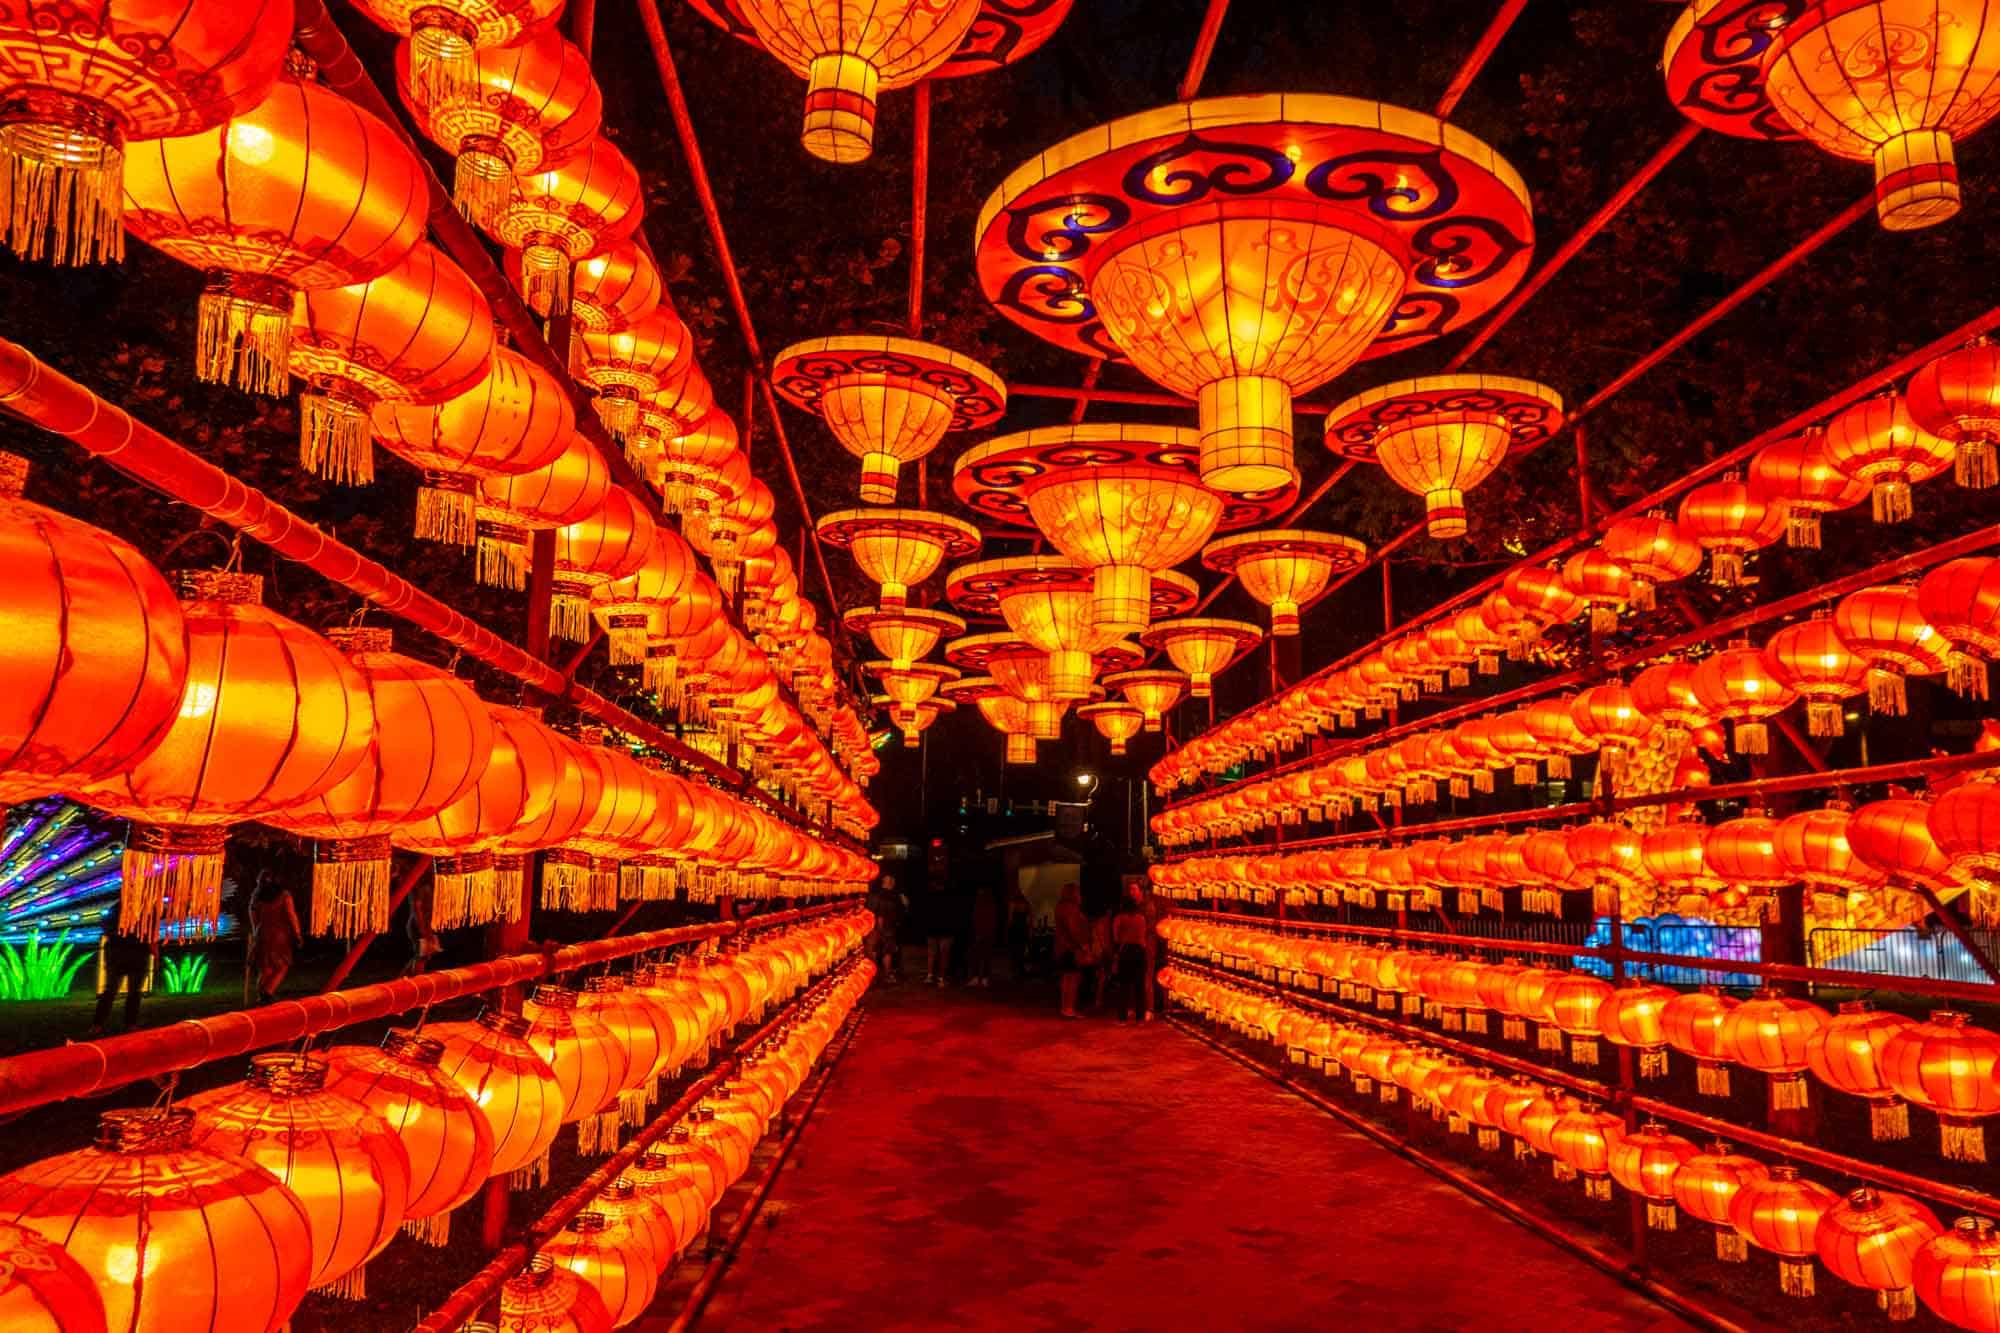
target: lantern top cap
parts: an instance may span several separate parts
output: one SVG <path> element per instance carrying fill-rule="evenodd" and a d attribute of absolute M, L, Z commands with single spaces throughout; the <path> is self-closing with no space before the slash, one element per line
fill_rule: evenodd
<path fill-rule="evenodd" d="M 1190 682 L 1186 674 L 1177 670 L 1162 668 L 1147 668 L 1117 673 L 1102 678 L 1102 683 L 1111 688 L 1122 688 L 1135 685 L 1176 685 L 1184 687 Z"/>
<path fill-rule="evenodd" d="M 925 661 L 914 662 L 907 668 L 897 667 L 895 663 L 886 659 L 868 661 L 862 664 L 864 669 L 872 674 L 885 677 L 892 675 L 921 676 L 930 676 L 941 682 L 957 678 L 961 673 L 955 666 Z"/>
<path fill-rule="evenodd" d="M 947 514 L 927 510 L 880 507 L 834 511 L 821 516 L 815 526 L 819 537 L 838 547 L 848 547 L 860 540 L 887 537 L 926 541 L 941 548 L 949 558 L 962 558 L 978 551 L 981 541 L 980 530 L 972 524 Z"/>
<path fill-rule="evenodd" d="M 1119 715 L 1135 717 L 1143 716 L 1142 711 L 1135 705 L 1119 700 L 1105 700 L 1082 704 L 1075 709 L 1077 716 L 1087 719 L 1102 715 Z"/>
<path fill-rule="evenodd" d="M 1724 5 L 1715 0 L 1695 0 L 1684 8 L 1667 37 L 1661 65 L 1671 100 L 1687 118 L 1704 128 L 1741 138 L 1787 141 L 1798 137 L 1773 110 L 1764 89 L 1764 61 L 1788 12 L 1795 12 L 1798 5 Z"/>
<path fill-rule="evenodd" d="M 1564 401 L 1558 392 L 1540 383 L 1515 378 L 1465 373 L 1420 377 L 1394 381 L 1360 392 L 1335 407 L 1326 419 L 1325 443 L 1339 455 L 1364 461 L 1374 460 L 1376 436 L 1388 429 L 1474 415 L 1500 418 L 1508 431 L 1509 452 L 1531 450 L 1555 434 L 1564 422 Z"/>
<path fill-rule="evenodd" d="M 1090 593 L 1094 585 L 1092 572 L 1055 553 L 989 559 L 953 568 L 947 575 L 946 596 L 968 615 L 999 616 L 1001 603 L 1007 598 L 1037 591 Z M 1199 597 L 1199 587 L 1191 578 L 1171 569 L 1152 573 L 1151 610 L 1154 619 L 1178 615 L 1192 608 Z"/>
<path fill-rule="evenodd" d="M 191 1137 L 195 1120 L 194 1112 L 183 1107 L 111 1109 L 100 1113 L 94 1144 L 100 1149 L 123 1153 L 138 1153 L 173 1150 L 186 1146 Z"/>
<path fill-rule="evenodd" d="M 387 1033 L 382 1043 L 382 1050 L 395 1057 L 425 1067 L 440 1066 L 445 1049 L 442 1042 L 412 1029 L 394 1028 Z"/>
<path fill-rule="evenodd" d="M 1007 691 L 991 676 L 966 676 L 959 679 L 942 683 L 939 688 L 940 695 L 955 701 L 976 702 L 983 698 L 1006 697 Z"/>
<path fill-rule="evenodd" d="M 386 653 L 394 650 L 393 632 L 387 627 L 355 625 L 334 628 L 327 631 L 326 636 L 337 648 L 350 655 L 365 653 Z"/>
<path fill-rule="evenodd" d="M 972 671 L 988 671 L 993 663 L 1025 660 L 1044 661 L 1048 655 L 1012 632 L 996 632 L 964 636 L 944 645 L 945 656 L 953 665 Z M 1099 670 L 1106 672 L 1122 671 L 1138 665 L 1143 659 L 1144 653 L 1129 641 L 1121 640 L 1093 652 L 1092 657 Z"/>
<path fill-rule="evenodd" d="M 1253 530 L 1215 539 L 1202 551 L 1202 565 L 1219 572 L 1230 573 L 1247 560 L 1279 554 L 1311 554 L 1338 569 L 1357 568 L 1367 557 L 1367 549 L 1363 543 L 1347 536 L 1319 531 L 1286 528 Z"/>
<path fill-rule="evenodd" d="M 178 571 L 175 576 L 176 593 L 183 602 L 199 601 L 235 605 L 261 605 L 263 577 L 255 574 L 220 570 L 205 569 Z"/>
<path fill-rule="evenodd" d="M 773 361 L 772 386 L 788 401 L 805 410 L 819 412 L 819 400 L 830 384 L 857 375 L 890 383 L 931 389 L 953 400 L 953 416 L 949 429 L 960 430 L 991 426 L 1004 414 L 1007 396 L 1004 384 L 990 368 L 971 358 L 938 345 L 904 337 L 877 335 L 837 335 L 804 340 L 784 348 Z"/>

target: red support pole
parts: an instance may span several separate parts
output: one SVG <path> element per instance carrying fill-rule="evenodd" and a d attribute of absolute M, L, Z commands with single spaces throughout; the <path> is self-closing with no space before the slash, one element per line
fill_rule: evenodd
<path fill-rule="evenodd" d="M 1525 7 L 1526 0 L 1503 0 L 1501 6 L 1456 74 L 1434 109 L 1434 115 L 1441 120 L 1449 118 L 1472 83 L 1488 61 L 1502 39 Z"/>
<path fill-rule="evenodd" d="M 1186 73 L 1178 89 L 1179 101 L 1190 101 L 1197 97 L 1228 9 L 1228 0 L 1209 0 Z"/>
<path fill-rule="evenodd" d="M 931 81 L 925 80 L 918 83 L 915 90 L 913 145 L 912 210 L 908 328 L 911 338 L 921 337 L 925 259 L 932 95 Z"/>

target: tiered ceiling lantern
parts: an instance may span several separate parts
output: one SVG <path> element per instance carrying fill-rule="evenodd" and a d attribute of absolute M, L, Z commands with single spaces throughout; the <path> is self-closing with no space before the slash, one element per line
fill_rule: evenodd
<path fill-rule="evenodd" d="M 1109 744 L 1110 754 L 1115 757 L 1126 754 L 1127 742 L 1142 729 L 1144 715 L 1138 707 L 1124 702 L 1106 701 L 1083 705 L 1077 710 L 1078 716 L 1092 723 Z"/>
<path fill-rule="evenodd" d="M 859 607 L 848 610 L 842 617 L 844 626 L 854 633 L 865 634 L 896 670 L 906 670 L 929 654 L 941 639 L 964 634 L 967 624 L 959 617 L 943 611 L 907 606 L 894 612 L 877 607 Z"/>
<path fill-rule="evenodd" d="M 1238 493 L 1266 492 L 1294 482 L 1292 400 L 1364 359 L 1431 339 L 1474 321 L 1505 297 L 1527 272 L 1533 245 L 1532 211 L 1525 183 L 1489 146 L 1424 113 L 1332 95 L 1274 94 L 1188 102 L 1125 117 L 1055 145 L 1012 173 L 984 204 L 978 228 L 978 266 L 983 292 L 1007 317 L 1062 347 L 1092 356 L 1126 358 L 1160 385 L 1197 401 L 1201 417 L 1200 474 L 1215 489 Z"/>
<path fill-rule="evenodd" d="M 871 154 L 879 92 L 909 86 L 925 78 L 972 74 L 1010 63 L 1041 46 L 1066 17 L 1073 0 L 881 0 L 862 6 L 847 0 L 689 0 L 698 12 L 733 34 L 763 48 L 809 81 L 801 141 L 810 154 L 835 163 L 861 162 Z"/>
<path fill-rule="evenodd" d="M 1180 671 L 1150 668 L 1123 672 L 1105 677 L 1102 683 L 1109 689 L 1121 691 L 1126 700 L 1141 709 L 1145 731 L 1154 732 L 1162 730 L 1162 718 L 1188 693 L 1189 679 Z"/>
<path fill-rule="evenodd" d="M 1205 486 L 1198 476 L 1196 432 L 1168 426 L 1085 424 L 1038 429 L 997 438 L 961 454 L 955 468 L 955 490 L 962 503 L 979 514 L 1012 526 L 1032 525 L 1072 562 L 1093 572 L 1093 623 L 1112 635 L 1141 631 L 1150 623 L 1154 575 L 1190 559 L 1216 531 L 1251 526 L 1282 510 L 1291 498 L 1291 489 L 1231 497 Z"/>
<path fill-rule="evenodd" d="M 1099 628 L 1092 618 L 1093 586 L 1091 575 L 1060 556 L 1032 555 L 983 561 L 952 570 L 947 577 L 947 597 L 966 614 L 1002 618 L 1015 635 L 1049 656 L 1050 694 L 1059 701 L 1090 699 L 1097 667 L 1095 656 L 1119 642 L 1119 634 Z M 1189 577 L 1164 570 L 1151 579 L 1152 615 L 1168 616 L 1186 613 L 1198 599 L 1198 588 Z"/>
<path fill-rule="evenodd" d="M 1004 739 L 1004 762 L 1008 764 L 1033 764 L 1036 759 L 1036 739 L 1029 731 L 1029 704 L 1011 694 L 996 680 L 987 676 L 970 676 L 942 685 L 939 696 L 955 704 L 974 703 L 983 717 Z"/>
<path fill-rule="evenodd" d="M 1425 499 L 1429 535 L 1447 539 L 1463 536 L 1468 529 L 1464 493 L 1491 475 L 1508 453 L 1532 449 L 1553 435 L 1563 423 L 1563 400 L 1554 390 L 1532 381 L 1471 374 L 1449 374 L 1395 382 L 1362 392 L 1333 410 L 1326 423 L 1327 445 L 1348 459 L 1377 462 L 1399 486 Z"/>
<path fill-rule="evenodd" d="M 1192 697 L 1203 698 L 1211 696 L 1213 676 L 1262 639 L 1262 631 L 1255 625 L 1228 619 L 1198 617 L 1160 622 L 1140 637 L 1145 646 L 1163 649 L 1173 664 L 1188 676 Z"/>
<path fill-rule="evenodd" d="M 1271 634 L 1281 637 L 1298 635 L 1301 606 L 1324 591 L 1335 573 L 1359 567 L 1366 558 L 1366 546 L 1351 538 L 1329 533 L 1296 529 L 1264 529 L 1227 536 L 1210 543 L 1203 553 L 1203 562 L 1208 568 L 1232 575 L 1253 598 L 1272 609 Z"/>
<path fill-rule="evenodd" d="M 1706 128 L 1749 138 L 1804 138 L 1834 156 L 1874 164 L 1877 217 L 1888 230 L 1911 230 L 1941 223 L 1958 213 L 1961 197 L 1953 142 L 1984 126 L 2000 108 L 2000 18 L 1984 0 L 1826 0 L 1750 5 L 1694 0 L 1670 34 L 1664 60 L 1669 92 L 1684 113 Z"/>
<path fill-rule="evenodd" d="M 895 504 L 901 465 L 922 460 L 937 446 L 946 431 L 986 428 L 996 423 L 1005 412 L 1006 392 L 1000 380 L 985 365 L 944 348 L 908 338 L 854 335 L 820 338 L 794 344 L 779 354 L 773 366 L 773 386 L 791 403 L 820 415 L 839 442 L 862 462 L 859 496 L 866 504 Z"/>
<path fill-rule="evenodd" d="M 976 552 L 980 545 L 980 531 L 965 520 L 926 510 L 885 508 L 845 510 L 822 515 L 815 525 L 820 538 L 833 545 L 848 548 L 862 573 L 880 585 L 879 607 L 886 611 L 904 609 L 910 588 L 935 572 L 946 557 L 959 560 Z"/>

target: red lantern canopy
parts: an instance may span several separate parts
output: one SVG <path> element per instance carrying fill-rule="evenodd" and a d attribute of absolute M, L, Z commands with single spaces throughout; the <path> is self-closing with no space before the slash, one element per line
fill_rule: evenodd
<path fill-rule="evenodd" d="M 1961 1217 L 1947 1233 L 1930 1240 L 1918 1253 L 1914 1267 L 1914 1287 L 1923 1304 L 1945 1321 L 1962 1328 L 1988 1333 L 2000 1328 L 2000 1231 L 1992 1220 L 1982 1217 Z"/>
<path fill-rule="evenodd" d="M 1788 1296 L 1805 1297 L 1815 1294 L 1814 1267 L 1817 1229 L 1823 1215 L 1838 1203 L 1838 1196 L 1824 1186 L 1800 1178 L 1795 1166 L 1777 1165 L 1764 1178 L 1745 1181 L 1737 1191 L 1730 1205 L 1730 1222 L 1744 1239 L 1779 1256 L 1780 1287 Z"/>
<path fill-rule="evenodd" d="M 1773 1112 L 1803 1108 L 1808 1104 L 1808 1091 L 1802 1075 L 1809 1066 L 1807 1051 L 1812 1036 L 1831 1022 L 1830 1016 L 1817 1006 L 1793 997 L 1762 991 L 1732 1010 L 1722 1022 L 1720 1040 L 1736 1062 L 1765 1073 L 1769 1079 L 1769 1106 Z"/>
<path fill-rule="evenodd" d="M 262 580 L 259 576 L 205 571 L 181 575 L 190 662 L 178 714 L 153 752 L 113 778 L 76 790 L 79 799 L 133 822 L 122 862 L 120 929 L 143 938 L 213 934 L 220 927 L 224 837 L 229 826 L 312 799 L 340 783 L 363 762 L 376 735 L 372 699 L 360 674 L 331 642 L 261 605 Z"/>
<path fill-rule="evenodd" d="M 1611 1177 L 1622 1187 L 1646 1200 L 1647 1227 L 1658 1230 L 1676 1230 L 1675 1181 L 1684 1163 L 1701 1151 L 1688 1139 L 1672 1133 L 1657 1121 L 1647 1121 L 1636 1131 L 1622 1134 L 1610 1149 L 1608 1167 Z"/>
<path fill-rule="evenodd" d="M 1692 684 L 1698 664 L 1675 658 L 1646 667 L 1631 682 L 1630 703 L 1654 723 L 1667 729 L 1670 736 L 1683 740 L 1711 725 L 1712 719 Z"/>
<path fill-rule="evenodd" d="M 1908 410 L 1920 428 L 1955 445 L 1955 481 L 1961 487 L 1983 489 L 2000 482 L 2000 459 L 1996 459 L 1994 432 L 2000 421 L 2000 352 L 1983 335 L 1961 348 L 1943 354 L 1914 373 L 1906 388 Z"/>
<path fill-rule="evenodd" d="M 2000 1035 L 1971 1023 L 1968 1015 L 1953 1011 L 1935 1011 L 1925 1023 L 1914 1023 L 1892 1034 L 1880 1053 L 1883 1078 L 1904 1099 L 1938 1114 L 1943 1157 L 1953 1161 L 1986 1162 L 1984 1129 L 1977 1121 L 2000 1111 Z"/>
<path fill-rule="evenodd" d="M 1928 826 L 1931 803 L 1902 796 L 1866 804 L 1855 811 L 1848 825 L 1849 844 L 1857 858 L 1901 884 L 1918 884 L 1934 890 L 1955 889 L 1961 882 L 1950 858 L 1939 847 Z"/>
<path fill-rule="evenodd" d="M 329 1068 L 323 1059 L 282 1053 L 252 1056 L 249 1079 L 190 1097 L 183 1105 L 195 1114 L 193 1145 L 250 1161 L 270 1171 L 299 1199 L 309 1221 L 312 1246 L 311 1287 L 336 1296 L 365 1299 L 364 1265 L 393 1239 L 404 1218 L 411 1186 L 410 1158 L 390 1125 L 362 1103 L 327 1089 Z"/>
<path fill-rule="evenodd" d="M 1716 1250 L 1718 1258 L 1728 1262 L 1743 1262 L 1747 1257 L 1747 1244 L 1731 1222 L 1731 1209 L 1742 1188 L 1766 1180 L 1769 1172 L 1760 1162 L 1733 1152 L 1727 1142 L 1711 1141 L 1704 1150 L 1682 1161 L 1673 1179 L 1674 1199 L 1681 1209 L 1716 1228 Z"/>
<path fill-rule="evenodd" d="M 387 629 L 349 628 L 329 634 L 361 676 L 372 704 L 376 727 L 368 755 L 341 782 L 279 813 L 263 815 L 262 821 L 316 841 L 311 930 L 316 934 L 335 933 L 345 938 L 388 929 L 389 836 L 398 826 L 429 817 L 467 794 L 484 770 L 493 749 L 494 722 L 484 703 L 456 676 L 392 651 L 392 635 Z"/>
<path fill-rule="evenodd" d="M 1523 646 L 1536 640 L 1548 628 L 1573 620 L 1583 613 L 1586 603 L 1567 584 L 1558 570 L 1540 566 L 1524 566 L 1510 570 L 1503 580 L 1499 592 L 1510 609 L 1518 629 L 1518 640 Z"/>
<path fill-rule="evenodd" d="M 1876 523 L 1904 522 L 1913 512 L 1911 486 L 1939 474 L 1954 464 L 1954 446 L 1923 429 L 1910 414 L 1906 400 L 1899 393 L 1887 392 L 1858 402 L 1831 420 L 1826 427 L 1825 447 L 1828 460 L 1845 475 L 1870 486 Z"/>
<path fill-rule="evenodd" d="M 1838 470 L 1826 453 L 1824 429 L 1815 427 L 1767 446 L 1758 452 L 1750 464 L 1748 481 L 1751 492 L 1768 501 L 1776 502 L 1786 515 L 1786 541 L 1791 547 L 1817 549 L 1821 546 L 1821 515 L 1850 508 L 1869 496 L 1869 485 Z"/>
<path fill-rule="evenodd" d="M 1813 737 L 1842 736 L 1845 700 L 1866 693 L 1870 671 L 1867 662 L 1852 651 L 1841 638 L 1829 613 L 1821 610 L 1810 619 L 1782 628 L 1767 641 L 1762 651 L 1766 668 L 1780 685 L 1807 701 L 1808 731 Z"/>
<path fill-rule="evenodd" d="M 1617 681 L 1585 688 L 1569 700 L 1570 716 L 1581 736 L 1614 760 L 1646 740 L 1654 730 L 1656 718 L 1645 710 L 1634 690 Z"/>
<path fill-rule="evenodd" d="M 643 188 L 636 169 L 610 141 L 599 136 L 580 153 L 562 163 L 516 180 L 516 193 L 483 228 L 503 246 L 518 251 L 522 297 L 538 313 L 549 316 L 569 313 L 573 265 L 633 234 L 643 213 Z"/>
<path fill-rule="evenodd" d="M 1743 639 L 1704 660 L 1696 669 L 1690 683 L 1701 706 L 1712 718 L 1733 722 L 1735 752 L 1742 754 L 1768 754 L 1769 736 L 1765 720 L 1784 711 L 1797 697 L 1768 670 L 1763 655 Z"/>
<path fill-rule="evenodd" d="M 0 23 L 0 171 L 10 180 L 6 243 L 22 258 L 76 265 L 123 260 L 122 172 L 126 143 L 194 134 L 262 101 L 281 72 L 293 23 L 289 0 L 251 6 L 200 0 L 158 5 L 119 0 L 69 20 L 39 7 L 15 7 Z"/>
<path fill-rule="evenodd" d="M 1784 504 L 1761 498 L 1734 473 L 1691 489 L 1679 504 L 1677 522 L 1710 556 L 1710 580 L 1716 586 L 1733 587 L 1743 583 L 1745 556 L 1778 540 L 1785 530 Z"/>
<path fill-rule="evenodd" d="M 373 480 L 371 415 L 380 401 L 439 404 L 477 387 L 491 370 L 494 341 L 492 314 L 483 294 L 459 268 L 428 244 L 420 244 L 392 269 L 368 282 L 305 292 L 292 319 L 290 366 L 308 385 L 300 396 L 300 463 L 309 473 L 342 484 L 367 484 Z"/>
<path fill-rule="evenodd" d="M 1700 990 L 1682 991 L 1660 1011 L 1660 1029 L 1666 1034 L 1667 1044 L 1695 1061 L 1695 1089 L 1705 1097 L 1727 1097 L 1729 1093 L 1729 1062 L 1737 1057 L 1723 1026 L 1739 1002 L 1712 986 L 1703 986 Z"/>
<path fill-rule="evenodd" d="M 448 1244 L 450 1212 L 473 1197 L 492 1173 L 494 1140 L 488 1118 L 472 1094 L 440 1069 L 445 1048 L 437 1038 L 406 1029 L 391 1029 L 380 1048 L 347 1046 L 328 1049 L 328 1091 L 353 1099 L 378 1115 L 398 1137 L 410 1161 L 411 1181 L 404 1228 L 429 1245 Z"/>
<path fill-rule="evenodd" d="M 562 1124 L 564 1091 L 553 1069 L 526 1040 L 530 1025 L 518 1014 L 489 1009 L 475 1021 L 432 1024 L 423 1031 L 442 1046 L 439 1070 L 468 1093 L 487 1121 L 492 1143 L 491 1175 L 523 1173 L 516 1186 L 529 1187 Z"/>
<path fill-rule="evenodd" d="M 202 379 L 277 396 L 289 383 L 290 328 L 296 292 L 368 282 L 392 269 L 421 242 L 429 209 L 424 166 L 396 131 L 345 98 L 298 75 L 287 75 L 259 104 L 204 132 L 154 141 L 128 155 L 125 172 L 126 226 L 146 243 L 210 276 L 200 301 L 196 374 Z"/>
<path fill-rule="evenodd" d="M 1815 1251 L 1831 1273 L 1852 1285 L 1876 1292 L 1878 1303 L 1893 1322 L 1913 1319 L 1918 1305 L 1914 1288 L 1917 1257 L 1925 1245 L 1944 1231 L 1934 1214 L 1925 1205 L 1906 1195 L 1864 1187 L 1853 1191 L 1822 1213 L 1815 1232 Z"/>
<path fill-rule="evenodd" d="M 196 1325 L 217 1333 L 265 1333 L 284 1324 L 304 1298 L 313 1270 L 313 1242 L 305 1206 L 271 1172 L 252 1162 L 193 1144 L 194 1112 L 176 1108 L 100 1112 L 95 1142 L 89 1148 L 41 1159 L 0 1178 L 0 1218 L 43 1236 L 87 1272 L 101 1298 L 97 1325 L 135 1333 L 170 1333 Z M 92 1327 L 86 1322 L 51 1326 L 63 1333 Z"/>
<path fill-rule="evenodd" d="M 1930 571 L 1917 585 L 1917 611 L 1952 647 L 1947 659 L 1947 677 L 1952 689 L 1964 697 L 1980 700 L 1988 699 L 1988 662 L 2000 654 L 2000 560 L 1993 557 L 1970 557 L 1947 562 Z"/>
<path fill-rule="evenodd" d="M 1917 590 L 1901 584 L 1864 588 L 1848 595 L 1836 606 L 1834 626 L 1844 644 L 1870 664 L 1869 691 L 1871 711 L 1891 716 L 1907 714 L 1906 675 L 1938 675 L 1948 667 L 1946 641 L 1922 615 Z"/>
<path fill-rule="evenodd" d="M 1632 578 L 1631 606 L 1642 611 L 1654 609 L 1656 584 L 1682 580 L 1700 568 L 1702 548 L 1684 529 L 1661 513 L 1621 518 L 1610 524 L 1597 545 L 1604 554 L 1624 565 Z"/>

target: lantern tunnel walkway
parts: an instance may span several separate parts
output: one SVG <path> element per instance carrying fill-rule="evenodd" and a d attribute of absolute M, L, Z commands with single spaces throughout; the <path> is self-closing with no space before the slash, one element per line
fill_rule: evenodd
<path fill-rule="evenodd" d="M 936 991 L 906 983 L 872 992 L 863 1023 L 701 1323 L 702 1330 L 840 1330 L 1313 1329 L 1336 1323 L 1359 1329 L 1667 1329 L 1685 1327 L 1672 1314 L 1170 1025 L 1060 1020 L 1049 990 Z"/>

